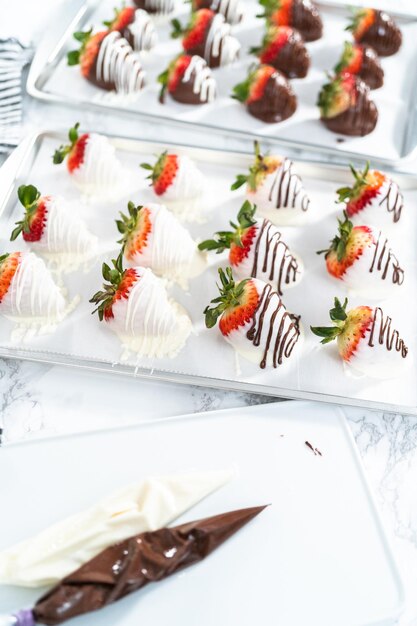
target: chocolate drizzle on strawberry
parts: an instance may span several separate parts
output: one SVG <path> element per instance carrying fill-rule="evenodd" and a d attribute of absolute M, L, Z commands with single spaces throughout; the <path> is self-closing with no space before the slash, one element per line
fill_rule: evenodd
<path fill-rule="evenodd" d="M 256 240 L 253 265 L 251 275 L 253 277 L 257 277 L 259 272 L 258 263 L 264 275 L 269 270 L 268 280 L 276 282 L 278 295 L 282 295 L 282 287 L 283 283 L 287 285 L 296 281 L 299 270 L 298 261 L 290 252 L 288 247 L 281 238 L 281 234 L 272 224 L 269 220 L 264 219 Z M 259 260 L 259 250 L 264 247 L 265 250 L 263 259 Z M 276 260 L 281 259 L 279 263 Z"/>
<path fill-rule="evenodd" d="M 269 201 L 274 202 L 277 209 L 284 208 L 296 208 L 300 199 L 300 207 L 302 211 L 307 211 L 309 207 L 310 201 L 303 188 L 300 177 L 293 171 L 293 163 L 290 159 L 286 158 L 277 172 L 269 194 Z M 302 194 L 301 198 L 299 199 L 300 194 Z"/>
<path fill-rule="evenodd" d="M 388 351 L 394 350 L 401 353 L 402 358 L 406 358 L 408 353 L 408 349 L 404 342 L 404 340 L 400 338 L 398 330 L 392 328 L 392 318 L 388 316 L 385 316 L 383 311 L 380 307 L 376 307 L 375 310 L 368 343 L 369 347 L 374 347 L 375 343 L 375 339 L 380 345 L 385 345 Z"/>
<path fill-rule="evenodd" d="M 380 206 L 384 206 L 389 213 L 393 213 L 393 220 L 395 224 L 399 221 L 403 207 L 403 198 L 399 190 L 397 185 L 390 181 L 387 191 L 385 195 L 381 200 L 379 204 Z"/>
<path fill-rule="evenodd" d="M 273 367 L 276 368 L 283 363 L 283 360 L 290 357 L 295 346 L 300 336 L 300 331 L 298 322 L 286 310 L 280 298 L 278 300 L 278 304 L 272 313 L 268 324 L 265 326 L 265 318 L 274 304 L 276 294 L 270 285 L 265 285 L 263 290 L 249 330 L 247 332 L 247 338 L 256 346 L 260 346 L 261 340 L 265 338 L 266 332 L 265 348 L 263 357 L 260 363 L 260 368 L 265 369 L 269 353 L 272 349 L 272 359 Z M 276 329 L 276 321 L 278 317 L 279 325 Z"/>
<path fill-rule="evenodd" d="M 159 14 L 168 14 L 174 11 L 175 5 L 175 0 L 133 0 L 134 4 L 139 8 L 146 10 L 148 13 Z"/>
<path fill-rule="evenodd" d="M 404 270 L 400 267 L 399 262 L 392 250 L 388 246 L 388 240 L 382 236 L 382 233 L 379 233 L 378 238 L 375 242 L 374 256 L 369 271 L 371 273 L 375 270 L 381 273 L 381 277 L 384 281 L 387 278 L 389 273 L 393 284 L 402 285 L 404 280 Z"/>

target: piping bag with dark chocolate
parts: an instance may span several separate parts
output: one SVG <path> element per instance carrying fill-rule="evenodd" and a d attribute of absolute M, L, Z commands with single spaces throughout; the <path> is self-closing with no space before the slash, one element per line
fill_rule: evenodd
<path fill-rule="evenodd" d="M 20 611 L 13 616 L 15 626 L 33 626 L 37 623 L 49 625 L 57 625 L 71 618 L 100 609 L 140 589 L 151 582 L 157 582 L 186 567 L 202 560 L 262 511 L 266 507 L 261 506 L 233 511 L 177 526 L 139 534 L 106 549 L 81 567 L 65 578 L 39 600 L 31 610 Z"/>

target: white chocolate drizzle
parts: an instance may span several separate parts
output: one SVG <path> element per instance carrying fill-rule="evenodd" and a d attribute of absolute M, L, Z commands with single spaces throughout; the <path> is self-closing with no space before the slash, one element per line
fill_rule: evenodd
<path fill-rule="evenodd" d="M 230 34 L 231 30 L 230 25 L 226 23 L 222 14 L 216 14 L 213 18 L 207 34 L 204 53 L 205 60 L 210 64 L 211 57 L 215 58 L 220 57 L 220 65 L 226 65 L 232 63 L 238 58 L 241 46 L 238 40 Z"/>
<path fill-rule="evenodd" d="M 135 51 L 141 51 L 145 50 L 147 51 L 151 49 L 156 45 L 157 39 L 157 33 L 152 20 L 148 13 L 142 9 L 136 9 L 135 14 L 134 21 L 127 27 L 133 38 L 133 47 Z"/>
<path fill-rule="evenodd" d="M 200 95 L 200 101 L 205 103 L 207 102 L 211 102 L 215 99 L 216 93 L 216 82 L 209 67 L 204 59 L 196 55 L 193 55 L 191 61 L 184 74 L 182 80 L 183 83 L 188 83 L 192 78 L 194 81 L 193 88 L 193 92 Z"/>
<path fill-rule="evenodd" d="M 114 83 L 116 91 L 125 94 L 131 94 L 139 91 L 143 88 L 145 75 L 140 61 L 127 41 L 116 30 L 108 34 L 102 41 L 97 59 L 96 70 L 97 80 L 112 84 Z"/>

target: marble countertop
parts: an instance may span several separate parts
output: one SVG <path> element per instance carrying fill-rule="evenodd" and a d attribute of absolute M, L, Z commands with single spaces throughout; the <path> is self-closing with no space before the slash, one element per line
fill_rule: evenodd
<path fill-rule="evenodd" d="M 72 432 L 132 423 L 146 419 L 233 407 L 240 407 L 274 401 L 274 399 L 256 395 L 161 383 L 61 367 L 9 360 L 0 360 L 0 415 L 1 441 L 3 445 L 25 439 L 59 435 Z M 346 413 L 377 500 L 401 570 L 407 593 L 406 609 L 399 626 L 417 626 L 417 594 L 415 590 L 417 579 L 417 417 L 404 416 L 349 408 Z M 197 145 L 202 143 L 232 149 L 250 149 L 250 143 L 182 131 L 138 122 L 133 129 L 131 118 L 116 120 L 103 114 L 77 112 L 75 121 L 73 111 L 55 106 L 44 105 L 26 97 L 24 133 L 45 128 L 45 117 L 49 128 L 66 129 L 76 121 L 81 121 L 81 127 L 165 141 L 179 141 Z M 417 172 L 417 163 L 408 164 L 408 171 Z"/>

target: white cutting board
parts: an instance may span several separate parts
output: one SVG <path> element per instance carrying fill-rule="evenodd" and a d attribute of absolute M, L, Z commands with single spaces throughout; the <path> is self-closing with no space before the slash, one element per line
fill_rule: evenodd
<path fill-rule="evenodd" d="M 103 610 L 72 622 L 80 626 L 137 626 L 141 624 L 163 626 L 385 626 L 393 624 L 401 611 L 403 600 L 402 586 L 363 473 L 362 467 L 342 411 L 334 407 L 301 402 L 291 402 L 214 412 L 155 422 L 131 428 L 10 446 L 0 452 L 0 487 L 1 519 L 0 548 L 4 548 L 89 505 L 113 490 L 147 475 L 192 470 L 204 470 L 235 466 L 238 472 L 236 479 L 185 514 L 180 520 L 191 520 L 237 508 L 268 503 L 272 505 L 206 560 L 160 583 L 154 584 Z M 0 586 L 0 614 L 31 605 L 40 592 Z M 305 444 L 306 439 L 324 455 L 316 456 Z"/>

